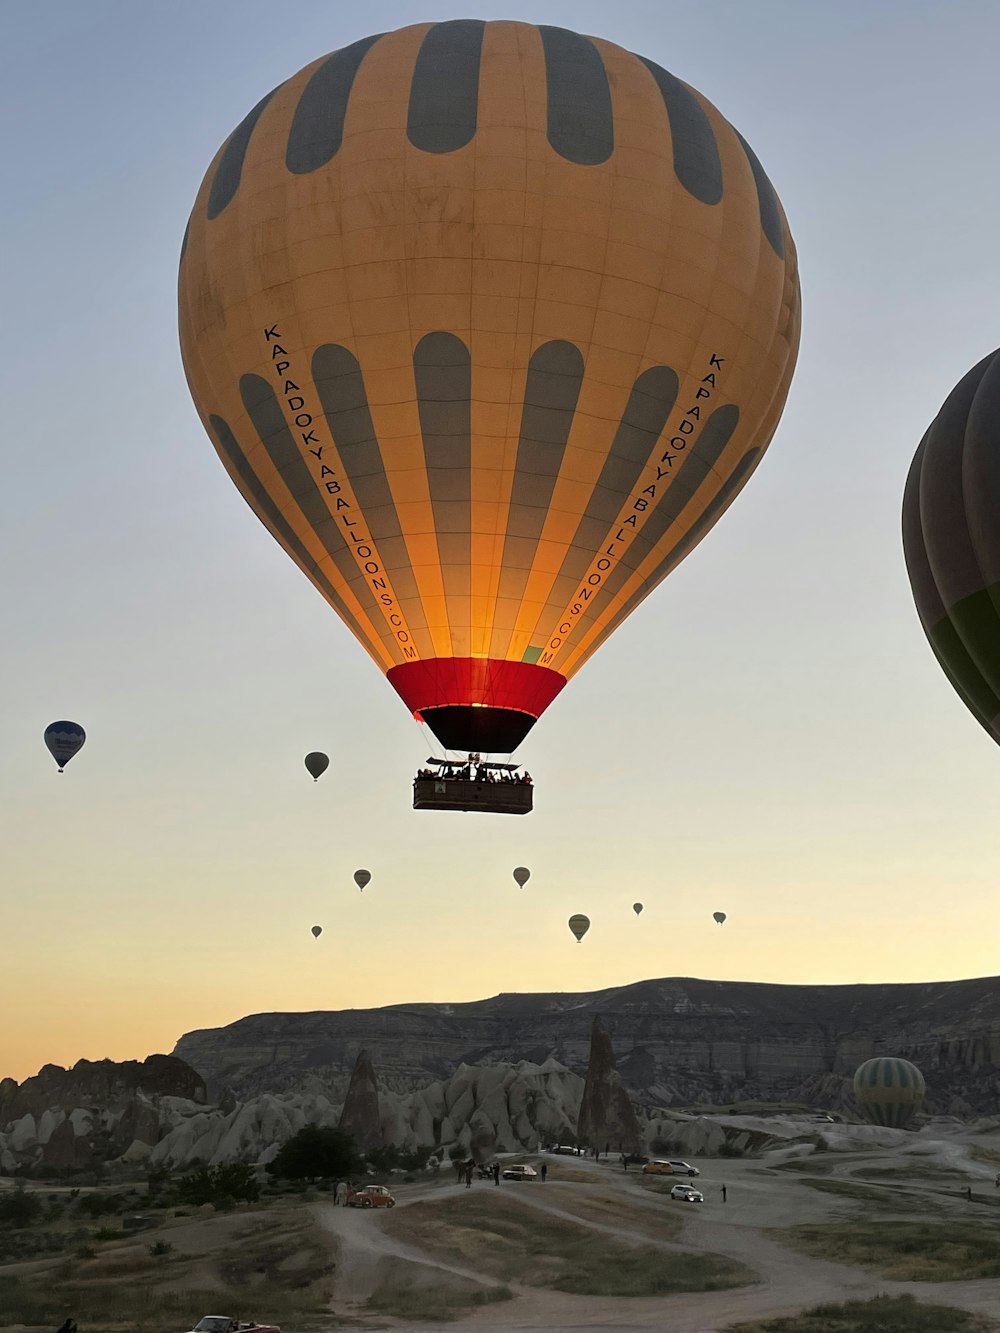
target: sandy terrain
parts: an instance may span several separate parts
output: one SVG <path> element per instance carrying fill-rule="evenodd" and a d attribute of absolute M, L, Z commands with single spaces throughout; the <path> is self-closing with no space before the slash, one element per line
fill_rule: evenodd
<path fill-rule="evenodd" d="M 770 1229 L 871 1215 L 865 1201 L 816 1191 L 800 1179 L 812 1173 L 827 1179 L 890 1187 L 899 1206 L 876 1215 L 900 1218 L 998 1222 L 1000 1211 L 993 1205 L 995 1165 L 971 1159 L 972 1146 L 1000 1150 L 1000 1134 L 980 1134 L 954 1126 L 934 1126 L 918 1135 L 897 1135 L 898 1146 L 865 1145 L 861 1151 L 824 1152 L 805 1159 L 788 1151 L 757 1159 L 698 1159 L 706 1203 L 686 1206 L 643 1188 L 638 1170 L 624 1171 L 614 1163 L 596 1170 L 594 1164 L 570 1157 L 551 1158 L 548 1182 L 504 1183 L 505 1196 L 516 1199 L 536 1217 L 542 1235 L 547 1215 L 568 1218 L 621 1240 L 673 1249 L 705 1251 L 738 1259 L 758 1274 L 758 1284 L 733 1290 L 635 1299 L 586 1297 L 510 1284 L 515 1300 L 479 1308 L 439 1328 L 461 1330 L 587 1330 L 591 1333 L 669 1328 L 670 1333 L 719 1333 L 735 1322 L 794 1312 L 823 1301 L 867 1298 L 881 1292 L 913 1294 L 917 1298 L 993 1315 L 1000 1309 L 1000 1279 L 927 1283 L 889 1281 L 857 1268 L 809 1257 L 785 1247 L 769 1234 Z M 323 1203 L 314 1210 L 322 1225 L 337 1237 L 341 1259 L 332 1312 L 365 1320 L 363 1305 L 394 1265 L 413 1265 L 433 1279 L 434 1270 L 487 1284 L 491 1280 L 460 1265 L 446 1263 L 420 1249 L 418 1233 L 404 1243 L 385 1234 L 380 1213 L 341 1209 Z M 403 1219 L 407 1205 L 423 1199 L 459 1195 L 463 1187 L 445 1182 L 398 1187 L 396 1218 Z M 642 1222 L 660 1210 L 680 1211 L 684 1227 L 675 1241 L 656 1240 Z M 627 1203 L 634 1211 L 636 1227 L 599 1221 L 600 1200 Z M 965 1191 L 969 1185 L 984 1201 L 969 1203 Z M 899 1178 L 869 1174 L 899 1167 Z M 474 1189 L 490 1192 L 493 1184 L 476 1181 Z M 792 1156 L 801 1170 L 781 1168 Z M 585 1196 L 591 1204 L 579 1212 L 575 1204 Z M 830 1127 L 831 1141 L 843 1136 L 838 1127 Z M 727 1186 L 727 1203 L 721 1200 L 721 1183 Z M 934 1176 L 935 1171 L 962 1173 L 954 1176 Z M 430 1333 L 439 1326 L 422 1324 Z"/>

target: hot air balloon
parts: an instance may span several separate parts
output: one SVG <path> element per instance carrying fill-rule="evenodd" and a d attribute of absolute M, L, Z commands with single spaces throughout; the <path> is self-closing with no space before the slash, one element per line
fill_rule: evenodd
<path fill-rule="evenodd" d="M 69 721 L 58 721 L 49 725 L 44 731 L 44 741 L 46 746 L 58 765 L 58 770 L 61 774 L 65 767 L 85 743 L 86 733 L 79 724 Z"/>
<path fill-rule="evenodd" d="M 325 772 L 329 765 L 329 759 L 327 755 L 321 752 L 311 752 L 306 755 L 304 762 L 306 768 L 315 782 Z"/>
<path fill-rule="evenodd" d="M 713 920 L 721 926 L 727 918 L 726 912 L 717 911 L 713 913 Z"/>
<path fill-rule="evenodd" d="M 879 1125 L 901 1128 L 905 1126 L 924 1100 L 925 1082 L 920 1070 L 910 1062 L 897 1057 L 877 1057 L 866 1061 L 855 1072 L 853 1083 L 855 1100 L 868 1119 Z"/>
<path fill-rule="evenodd" d="M 640 915 L 643 910 L 643 903 L 637 902 L 633 904 L 633 910 L 636 915 Z"/>
<path fill-rule="evenodd" d="M 220 148 L 198 193 L 182 245 L 179 280 L 180 339 L 188 383 L 209 436 L 243 498 L 359 640 L 411 712 L 451 751 L 510 753 L 587 659 L 714 525 L 755 469 L 780 419 L 798 348 L 800 307 L 796 252 L 777 196 L 751 147 L 704 96 L 646 57 L 558 27 L 466 19 L 419 24 L 357 41 L 307 66 L 264 96 Z"/>
<path fill-rule="evenodd" d="M 513 877 L 519 887 L 523 887 L 530 878 L 530 870 L 524 867 L 516 867 L 513 872 Z"/>
<path fill-rule="evenodd" d="M 366 869 L 359 869 L 354 874 L 354 881 L 362 892 L 364 888 L 372 879 L 371 873 Z"/>
<path fill-rule="evenodd" d="M 590 927 L 590 920 L 586 915 L 580 914 L 574 914 L 569 918 L 568 923 L 569 928 L 579 944 Z"/>
<path fill-rule="evenodd" d="M 994 352 L 969 371 L 948 396 L 918 447 L 909 472 L 903 500 L 903 543 L 908 574 L 920 621 L 939 664 L 964 703 L 995 741 L 1000 741 L 1000 616 L 996 590 L 1000 577 L 1000 405 L 1000 352 Z"/>
<path fill-rule="evenodd" d="M 322 933 L 322 927 L 318 925 L 314 925 L 311 929 L 311 932 L 314 938 L 318 938 Z"/>

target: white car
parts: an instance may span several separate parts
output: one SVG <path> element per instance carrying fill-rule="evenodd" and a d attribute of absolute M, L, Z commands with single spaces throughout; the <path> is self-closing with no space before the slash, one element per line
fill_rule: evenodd
<path fill-rule="evenodd" d="M 535 1179 L 538 1173 L 529 1165 L 513 1165 L 503 1169 L 502 1174 L 503 1179 L 510 1180 L 515 1180 L 530 1181 Z"/>
<path fill-rule="evenodd" d="M 679 1185 L 672 1186 L 670 1193 L 671 1199 L 679 1200 L 690 1203 L 700 1203 L 704 1202 L 704 1195 L 699 1191 L 689 1185 Z"/>

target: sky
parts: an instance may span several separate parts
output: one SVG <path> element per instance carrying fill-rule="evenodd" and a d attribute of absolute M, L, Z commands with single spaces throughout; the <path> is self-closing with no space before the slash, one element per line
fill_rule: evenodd
<path fill-rule="evenodd" d="M 997 973 L 1000 756 L 938 670 L 915 616 L 898 536 L 903 480 L 919 439 L 956 380 L 996 345 L 1000 9 L 989 3 L 622 0 L 611 8 L 588 0 L 347 4 L 250 0 L 40 0 L 28 7 L 5 1 L 2 64 L 3 161 L 0 554 L 0 1076 L 27 1077 L 43 1064 L 168 1052 L 181 1034 L 255 1013 L 473 999 L 505 991 L 587 991 L 659 976 L 826 983 L 959 978 Z M 318 56 L 373 32 L 449 17 L 509 18 L 572 27 L 645 54 L 703 92 L 754 146 L 783 203 L 799 252 L 804 334 L 786 409 L 767 456 L 724 519 L 573 680 L 519 752 L 536 779 L 535 810 L 528 818 L 413 812 L 410 783 L 428 741 L 358 644 L 239 498 L 200 425 L 185 384 L 176 337 L 176 259 L 191 203 L 216 149 L 262 94 Z M 41 741 L 45 724 L 64 717 L 85 725 L 88 744 L 61 777 Z M 301 757 L 316 748 L 332 755 L 330 771 L 313 785 Z M 565 924 L 579 910 L 594 924 L 579 946 Z M 351 877 L 363 865 L 373 878 L 362 894 Z M 517 864 L 533 871 L 524 890 L 510 876 Z"/>

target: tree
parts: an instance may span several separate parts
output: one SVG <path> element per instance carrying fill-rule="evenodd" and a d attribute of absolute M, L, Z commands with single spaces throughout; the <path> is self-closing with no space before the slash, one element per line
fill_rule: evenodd
<path fill-rule="evenodd" d="M 357 1174 L 364 1169 L 363 1160 L 359 1154 L 353 1137 L 341 1129 L 307 1125 L 284 1143 L 267 1169 L 272 1175 L 291 1180 L 302 1180 L 326 1177 L 345 1177 Z"/>
<path fill-rule="evenodd" d="M 11 1192 L 0 1195 L 0 1222 L 19 1228 L 27 1227 L 39 1218 L 43 1210 L 42 1202 L 38 1196 L 19 1188 Z"/>
<path fill-rule="evenodd" d="M 219 1207 L 231 1206 L 235 1202 L 242 1200 L 253 1203 L 259 1196 L 259 1186 L 252 1166 L 245 1163 L 227 1163 L 213 1168 L 203 1167 L 177 1181 L 177 1193 L 179 1201 L 194 1206 L 199 1206 L 209 1203 Z"/>

